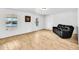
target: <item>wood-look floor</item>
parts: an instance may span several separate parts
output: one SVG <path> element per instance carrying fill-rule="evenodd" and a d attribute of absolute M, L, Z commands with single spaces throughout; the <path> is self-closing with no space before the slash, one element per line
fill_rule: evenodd
<path fill-rule="evenodd" d="M 42 30 L 34 32 L 21 35 L 11 37 L 2 39 L 0 39 L 0 50 L 73 50 L 78 49 L 78 46 L 77 41 L 78 43 L 76 35 L 73 35 L 71 39 L 63 39 L 61 38 L 51 31 L 45 30 Z"/>

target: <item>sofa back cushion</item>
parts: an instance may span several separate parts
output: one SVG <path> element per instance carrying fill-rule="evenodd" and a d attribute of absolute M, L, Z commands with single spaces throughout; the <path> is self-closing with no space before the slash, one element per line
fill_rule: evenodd
<path fill-rule="evenodd" d="M 66 26 L 61 24 L 60 24 L 56 27 L 60 28 L 64 28 Z"/>
<path fill-rule="evenodd" d="M 69 31 L 73 31 L 74 29 L 74 27 L 70 25 L 66 25 L 60 24 L 56 27 L 63 29 L 61 30 Z"/>

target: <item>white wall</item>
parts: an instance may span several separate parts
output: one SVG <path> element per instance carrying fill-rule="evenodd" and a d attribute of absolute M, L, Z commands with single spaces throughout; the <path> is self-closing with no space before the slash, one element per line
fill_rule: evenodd
<path fill-rule="evenodd" d="M 52 28 L 54 24 L 53 25 L 54 18 L 53 20 L 53 15 L 47 15 L 49 16 L 45 16 L 45 28 L 51 30 L 52 30 Z"/>
<path fill-rule="evenodd" d="M 17 27 L 15 30 L 0 30 L 0 38 L 8 37 L 11 36 L 21 34 L 30 32 L 38 30 L 43 29 L 44 25 L 43 21 L 44 23 L 43 18 L 44 20 L 43 16 L 31 13 L 27 12 L 23 12 L 15 10 L 4 9 L 0 9 L 0 18 L 5 17 L 7 17 L 8 14 L 13 14 L 17 15 L 18 22 L 18 26 Z M 25 16 L 31 16 L 31 22 L 25 22 Z M 35 24 L 35 19 L 38 18 L 39 22 L 39 26 L 37 28 Z"/>
<path fill-rule="evenodd" d="M 77 33 L 77 11 L 68 11 L 70 12 L 65 12 L 59 13 L 52 15 L 50 15 L 46 16 L 46 28 L 50 29 L 51 30 L 53 26 L 58 26 L 56 25 L 60 24 L 73 25 L 75 28 L 74 33 Z"/>

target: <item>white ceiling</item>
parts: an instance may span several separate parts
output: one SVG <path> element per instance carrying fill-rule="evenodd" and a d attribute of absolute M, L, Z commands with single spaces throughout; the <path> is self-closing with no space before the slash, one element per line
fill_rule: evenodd
<path fill-rule="evenodd" d="M 25 12 L 29 12 L 38 14 L 45 15 L 54 14 L 62 12 L 67 12 L 70 11 L 68 12 L 73 11 L 77 11 L 77 8 L 48 8 L 45 10 L 41 10 L 41 8 L 11 8 L 13 9 Z"/>

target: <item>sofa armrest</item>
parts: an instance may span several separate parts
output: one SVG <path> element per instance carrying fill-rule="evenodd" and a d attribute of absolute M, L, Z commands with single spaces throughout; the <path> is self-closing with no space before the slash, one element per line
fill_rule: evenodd
<path fill-rule="evenodd" d="M 52 28 L 56 28 L 58 27 L 54 27 Z"/>

